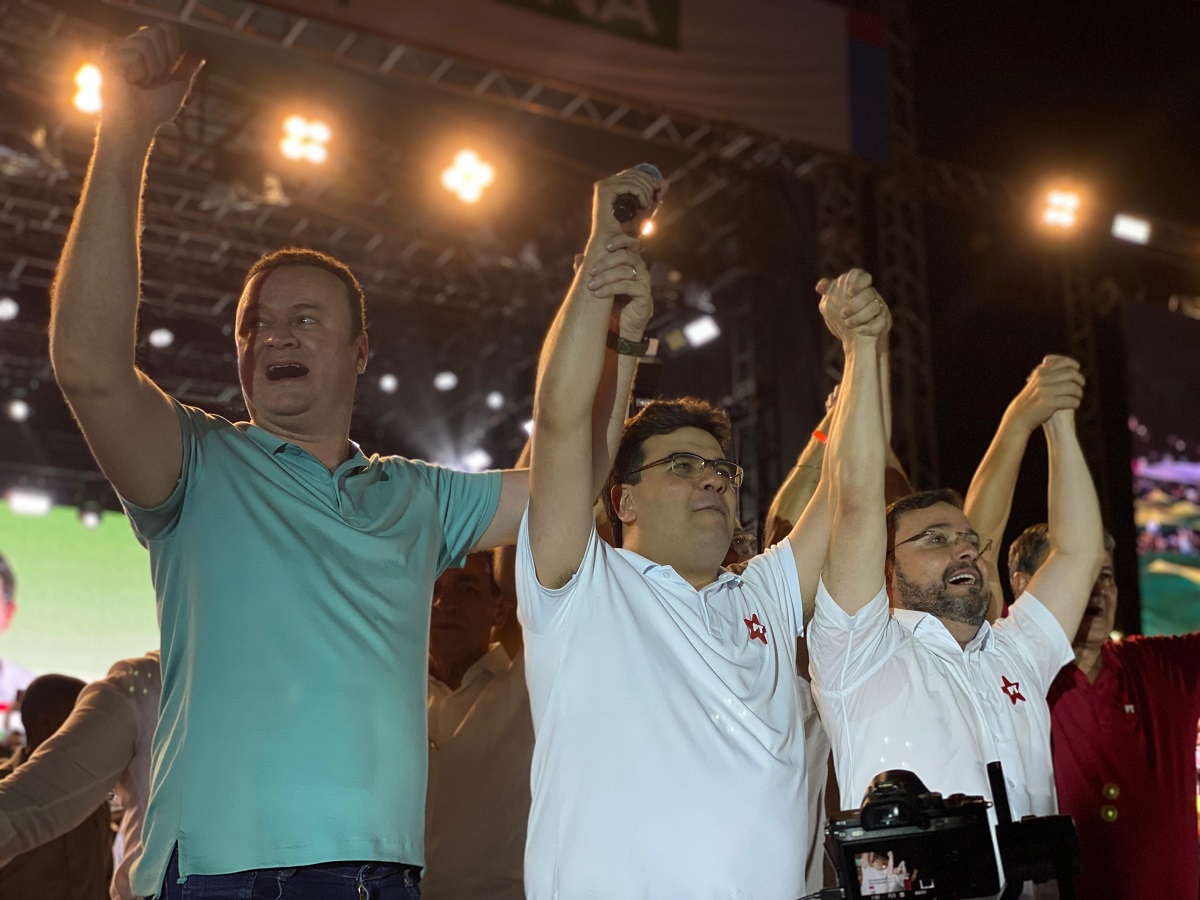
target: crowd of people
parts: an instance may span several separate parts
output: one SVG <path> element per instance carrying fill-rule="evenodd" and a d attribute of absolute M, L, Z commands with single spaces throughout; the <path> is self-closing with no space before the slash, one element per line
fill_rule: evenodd
<path fill-rule="evenodd" d="M 635 219 L 619 222 L 613 205 L 630 199 L 644 217 L 662 201 L 667 184 L 638 168 L 596 183 L 589 238 L 540 356 L 531 444 L 515 469 L 470 475 L 395 456 L 366 455 L 349 437 L 355 385 L 369 362 L 363 289 L 345 265 L 314 250 L 270 252 L 250 269 L 235 315 L 238 368 L 250 421 L 235 423 L 174 401 L 135 365 L 140 200 L 155 132 L 179 112 L 202 61 L 183 51 L 172 28 L 154 25 L 110 49 L 94 156 L 52 291 L 50 344 L 57 382 L 149 556 L 161 628 L 161 646 L 90 685 L 45 675 L 25 691 L 28 739 L 0 786 L 0 896 L 215 898 L 740 898 L 795 900 L 827 885 L 820 830 L 830 804 L 853 810 L 881 770 L 911 770 L 936 792 L 992 797 L 985 766 L 1000 759 L 1014 818 L 1069 812 L 1079 833 L 1081 897 L 1196 897 L 1200 885 L 1194 800 L 1200 685 L 1196 637 L 1109 640 L 1117 598 L 1099 504 L 1073 422 L 1086 386 L 1074 360 L 1048 355 L 1011 403 L 965 497 L 945 487 L 913 492 L 889 447 L 889 307 L 867 273 L 855 269 L 815 285 L 822 318 L 845 352 L 844 379 L 763 522 L 764 550 L 737 518 L 738 466 L 726 414 L 697 398 L 654 400 L 626 419 L 653 301 Z M 1003 605 L 998 562 L 1021 461 L 1034 431 L 1044 430 L 1049 453 L 1048 516 L 1007 548 L 1013 604 Z M 921 879 L 901 858 L 863 855 L 860 876 L 873 894 L 907 895 Z M 114 867 L 107 797 L 113 791 L 123 811 Z M 316 705 L 327 712 L 319 733 L 303 712 Z"/>

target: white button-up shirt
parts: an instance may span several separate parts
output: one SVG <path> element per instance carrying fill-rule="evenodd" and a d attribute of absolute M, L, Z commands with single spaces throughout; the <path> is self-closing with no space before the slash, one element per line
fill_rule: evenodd
<path fill-rule="evenodd" d="M 900 608 L 890 612 L 885 589 L 854 616 L 846 615 L 820 583 L 815 616 L 808 633 L 814 696 L 831 740 L 844 809 L 858 808 L 869 784 L 882 770 L 905 769 L 914 772 L 929 789 L 947 796 L 958 792 L 992 798 L 985 764 L 996 759 L 1003 763 L 1013 817 L 1056 814 L 1057 807 L 1050 746 L 1050 716 L 1045 694 L 1061 666 L 1074 658 L 1072 648 L 1056 618 L 1034 597 L 1026 592 L 1010 609 L 1010 615 L 991 626 L 986 621 L 964 649 L 936 617 Z"/>
<path fill-rule="evenodd" d="M 457 691 L 430 676 L 428 688 L 429 780 L 426 808 L 425 872 L 420 893 L 429 900 L 462 900 L 485 897 L 495 900 L 523 900 L 524 849 L 530 800 L 529 776 L 534 740 L 522 653 L 512 662 L 502 646 L 497 643 L 467 670 Z"/>
<path fill-rule="evenodd" d="M 610 548 L 593 533 L 579 569 L 565 586 L 552 590 L 537 583 L 525 518 L 519 538 L 517 564 L 519 611 L 525 630 L 528 677 L 536 736 L 533 766 L 533 798 L 526 855 L 526 889 L 529 900 L 623 898 L 627 900 L 793 900 L 804 893 L 805 847 L 808 835 L 804 737 L 795 665 L 795 640 L 803 621 L 795 561 L 786 542 L 753 559 L 739 576 L 726 571 L 699 592 L 672 569 L 627 550 Z"/>

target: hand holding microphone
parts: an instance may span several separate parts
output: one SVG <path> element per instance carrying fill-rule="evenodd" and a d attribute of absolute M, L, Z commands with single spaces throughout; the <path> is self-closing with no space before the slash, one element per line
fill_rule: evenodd
<path fill-rule="evenodd" d="M 651 163 L 640 163 L 634 166 L 634 171 L 642 172 L 648 175 L 655 186 L 655 195 L 653 199 L 653 205 L 643 205 L 637 196 L 631 193 L 618 194 L 613 203 L 613 215 L 617 222 L 624 224 L 633 220 L 642 208 L 649 208 L 650 215 L 661 198 L 659 187 L 665 193 L 665 185 L 661 172 Z"/>
<path fill-rule="evenodd" d="M 592 239 L 604 241 L 618 234 L 638 234 L 640 219 L 647 214 L 652 214 L 665 193 L 667 184 L 656 167 L 646 162 L 595 183 Z"/>

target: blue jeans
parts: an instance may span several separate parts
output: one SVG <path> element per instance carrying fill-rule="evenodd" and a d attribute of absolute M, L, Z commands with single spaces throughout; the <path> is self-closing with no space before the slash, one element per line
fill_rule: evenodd
<path fill-rule="evenodd" d="M 294 868 L 263 869 L 218 875 L 191 875 L 180 885 L 177 848 L 171 858 L 158 900 L 419 900 L 420 868 L 401 864 L 360 862 L 348 863 L 332 863 Z"/>

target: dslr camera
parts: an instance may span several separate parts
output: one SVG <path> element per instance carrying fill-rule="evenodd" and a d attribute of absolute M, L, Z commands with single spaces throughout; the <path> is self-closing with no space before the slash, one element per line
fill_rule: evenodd
<path fill-rule="evenodd" d="M 930 791 L 914 773 L 903 770 L 884 771 L 873 780 L 860 809 L 840 812 L 826 823 L 826 849 L 836 870 L 842 898 L 869 898 L 951 900 L 996 896 L 1001 888 L 1001 870 L 997 865 L 997 847 L 1006 884 L 999 900 L 1017 897 L 1026 881 L 1057 880 L 1060 900 L 1073 900 L 1072 876 L 1080 871 L 1079 849 L 1073 824 L 1069 816 L 1028 816 L 1015 823 L 1012 819 L 1001 764 L 997 761 L 986 766 L 995 804 L 995 839 L 988 811 L 993 804 L 982 797 L 957 794 L 946 797 Z"/>
<path fill-rule="evenodd" d="M 826 846 L 846 898 L 975 898 L 998 894 L 1000 882 L 988 813 L 990 803 L 981 797 L 957 794 L 946 797 L 928 790 L 915 773 L 894 769 L 878 775 L 871 784 L 860 810 L 844 810 L 830 819 L 826 829 Z"/>

